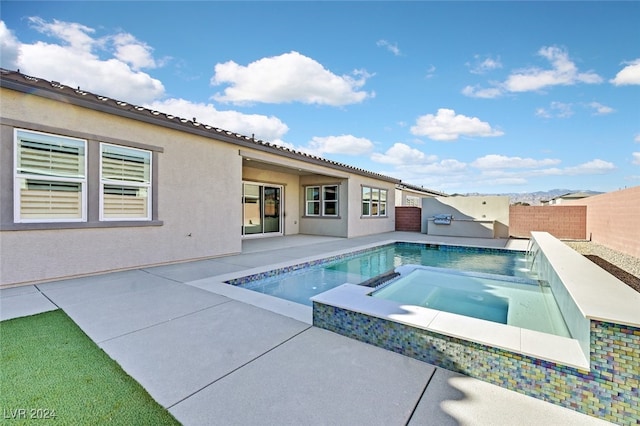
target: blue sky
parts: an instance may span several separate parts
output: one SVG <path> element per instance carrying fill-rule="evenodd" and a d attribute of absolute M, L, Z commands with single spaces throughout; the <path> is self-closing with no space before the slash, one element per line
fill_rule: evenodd
<path fill-rule="evenodd" d="M 22 2 L 2 1 L 0 5 L 1 66 L 96 93 L 208 124 L 393 177 L 408 183 L 450 193 L 489 193 L 526 192 L 559 188 L 611 191 L 640 184 L 640 2 L 254 2 L 242 1 L 230 2 Z"/>

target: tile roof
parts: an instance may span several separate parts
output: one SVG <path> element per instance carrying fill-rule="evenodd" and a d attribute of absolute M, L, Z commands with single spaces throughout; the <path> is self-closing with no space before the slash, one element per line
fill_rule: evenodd
<path fill-rule="evenodd" d="M 246 147 L 252 148 L 307 162 L 399 184 L 401 180 L 312 155 L 260 140 L 256 140 L 253 135 L 248 136 L 215 127 L 211 125 L 198 122 L 195 118 L 191 120 L 126 102 L 91 93 L 80 88 L 73 88 L 55 81 L 50 81 L 40 78 L 26 75 L 16 71 L 0 68 L 0 87 L 6 88 L 47 98 L 70 103 L 83 107 L 128 118 L 207 137 Z"/>
<path fill-rule="evenodd" d="M 405 188 L 409 190 L 414 190 L 412 191 L 420 192 L 431 195 L 436 196 L 448 196 L 448 194 L 438 191 L 433 190 L 419 186 L 409 184 L 405 183 L 399 183 L 398 186 L 401 189 Z"/>

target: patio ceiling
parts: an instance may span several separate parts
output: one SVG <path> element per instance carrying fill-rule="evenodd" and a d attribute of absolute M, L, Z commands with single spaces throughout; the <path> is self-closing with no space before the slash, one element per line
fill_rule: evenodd
<path fill-rule="evenodd" d="M 289 160 L 264 156 L 260 153 L 250 153 L 241 150 L 240 154 L 243 158 L 243 167 L 251 167 L 251 168 L 296 175 L 301 176 L 320 175 L 340 178 L 343 179 L 349 178 L 349 174 L 336 170 L 320 167 L 314 164 L 298 161 L 293 162 Z"/>

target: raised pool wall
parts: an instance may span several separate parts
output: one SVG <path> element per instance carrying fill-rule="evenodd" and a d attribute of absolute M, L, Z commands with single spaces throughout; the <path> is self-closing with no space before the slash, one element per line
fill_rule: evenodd
<path fill-rule="evenodd" d="M 512 390 L 618 424 L 636 424 L 640 422 L 640 295 L 547 233 L 532 233 L 539 256 L 536 261 L 541 279 L 548 281 L 556 293 L 568 326 L 588 358 L 590 368 L 582 369 L 443 334 L 369 314 L 313 301 L 313 325 L 325 329 Z"/>

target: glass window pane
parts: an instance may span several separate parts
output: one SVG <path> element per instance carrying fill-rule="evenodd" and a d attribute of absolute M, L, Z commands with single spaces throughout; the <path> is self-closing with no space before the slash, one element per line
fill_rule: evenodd
<path fill-rule="evenodd" d="M 83 141 L 49 135 L 40 134 L 22 131 L 18 131 L 17 150 L 17 174 L 41 175 L 45 176 L 83 178 L 85 174 L 85 142 Z"/>
<path fill-rule="evenodd" d="M 363 187 L 362 190 L 362 199 L 363 201 L 370 200 L 371 198 L 371 188 L 365 187 Z"/>
<path fill-rule="evenodd" d="M 144 218 L 148 217 L 148 192 L 146 187 L 132 187 L 109 185 L 104 185 L 104 198 L 103 205 L 104 207 L 103 218 Z"/>
<path fill-rule="evenodd" d="M 262 206 L 261 202 L 262 196 L 262 186 L 251 184 L 243 184 L 243 190 L 244 194 L 243 201 L 243 234 L 246 235 L 262 233 L 263 232 L 263 228 L 261 212 Z"/>
<path fill-rule="evenodd" d="M 324 213 L 325 215 L 336 216 L 337 214 L 337 202 L 333 201 L 328 201 L 330 202 L 325 202 L 324 209 Z"/>
<path fill-rule="evenodd" d="M 368 202 L 363 202 L 362 205 L 362 215 L 365 216 L 369 216 L 370 214 L 370 203 Z"/>
<path fill-rule="evenodd" d="M 82 219 L 82 183 L 74 182 L 57 182 L 27 179 L 20 179 L 20 219 Z"/>
<path fill-rule="evenodd" d="M 324 200 L 327 201 L 337 200 L 337 190 L 338 190 L 337 186 L 325 186 L 324 188 L 323 186 L 324 194 Z"/>
<path fill-rule="evenodd" d="M 307 187 L 306 192 L 306 200 L 309 201 L 319 201 L 320 199 L 320 187 Z"/>
<path fill-rule="evenodd" d="M 319 215 L 320 213 L 320 203 L 318 202 L 310 201 L 308 202 L 307 203 L 307 210 L 306 214 L 309 215 Z"/>
<path fill-rule="evenodd" d="M 150 183 L 151 157 L 151 152 L 103 144 L 102 147 L 102 179 L 146 183 Z"/>

